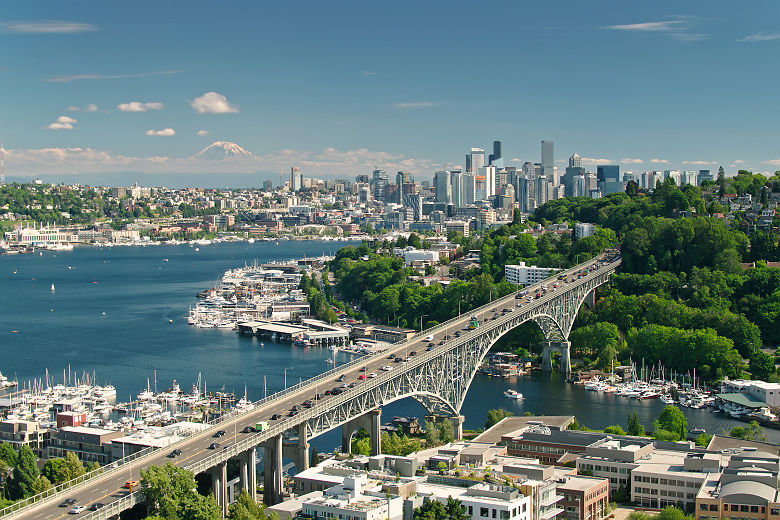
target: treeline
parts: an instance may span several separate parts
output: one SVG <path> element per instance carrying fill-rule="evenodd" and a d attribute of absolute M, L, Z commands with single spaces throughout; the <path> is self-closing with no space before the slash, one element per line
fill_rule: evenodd
<path fill-rule="evenodd" d="M 68 452 L 65 457 L 48 459 L 40 472 L 37 465 L 37 458 L 35 454 L 28 446 L 24 445 L 17 451 L 8 443 L 1 443 L 0 448 L 0 487 L 2 491 L 0 498 L 0 508 L 8 506 L 15 501 L 24 499 L 48 491 L 55 485 L 67 482 L 99 469 L 99 465 L 95 462 L 83 464 L 74 453 Z"/>

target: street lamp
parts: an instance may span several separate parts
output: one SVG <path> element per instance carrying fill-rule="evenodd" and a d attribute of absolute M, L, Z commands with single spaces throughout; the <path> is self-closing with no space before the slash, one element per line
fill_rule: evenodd
<path fill-rule="evenodd" d="M 288 367 L 283 369 L 284 373 L 284 387 L 286 390 L 287 386 L 287 378 L 286 374 L 287 370 L 290 370 L 294 368 L 295 367 Z"/>
<path fill-rule="evenodd" d="M 420 330 L 421 334 L 423 330 L 423 318 L 429 316 L 426 314 L 422 314 L 420 318 Z"/>

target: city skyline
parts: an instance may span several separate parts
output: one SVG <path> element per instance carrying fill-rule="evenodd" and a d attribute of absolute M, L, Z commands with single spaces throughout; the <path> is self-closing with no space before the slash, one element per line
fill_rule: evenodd
<path fill-rule="evenodd" d="M 596 7 L 570 4 L 565 19 L 553 6 L 486 6 L 503 23 L 485 30 L 485 37 L 444 37 L 441 27 L 455 27 L 471 11 L 469 4 L 459 2 L 444 12 L 432 6 L 415 6 L 414 17 L 375 6 L 357 9 L 356 4 L 310 5 L 300 14 L 285 6 L 234 5 L 230 12 L 211 11 L 207 20 L 198 15 L 209 5 L 195 2 L 187 13 L 172 6 L 155 6 L 155 17 L 146 17 L 143 1 L 130 13 L 91 2 L 68 6 L 47 2 L 9 6 L 0 27 L 0 43 L 14 52 L 3 57 L 4 92 L 8 101 L 0 107 L 0 137 L 6 150 L 5 167 L 8 180 L 32 178 L 75 182 L 104 177 L 127 183 L 139 178 L 191 184 L 211 173 L 228 176 L 232 184 L 255 185 L 300 167 L 302 175 L 328 178 L 372 172 L 374 168 L 432 178 L 436 170 L 463 164 L 463 156 L 474 146 L 490 151 L 493 140 L 501 140 L 504 166 L 540 161 L 538 143 L 545 138 L 555 142 L 555 163 L 561 176 L 572 153 L 581 153 L 583 166 L 591 170 L 602 164 L 620 164 L 621 170 L 716 169 L 775 172 L 780 166 L 773 123 L 777 110 L 773 89 L 777 72 L 764 66 L 768 56 L 776 55 L 780 37 L 769 22 L 780 14 L 777 4 L 759 3 L 749 12 L 729 3 L 694 2 L 681 6 L 667 1 L 636 7 L 608 1 Z M 197 154 L 215 141 L 233 142 L 252 154 L 228 160 Z M 761 78 L 746 86 L 742 79 L 758 72 Z M 502 31 L 523 22 L 525 32 Z M 486 65 L 475 77 L 469 63 Z M 397 38 L 396 28 L 404 28 L 404 38 Z"/>

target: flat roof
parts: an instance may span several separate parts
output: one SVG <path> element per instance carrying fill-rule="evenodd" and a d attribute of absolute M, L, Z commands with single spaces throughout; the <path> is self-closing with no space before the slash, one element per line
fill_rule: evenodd
<path fill-rule="evenodd" d="M 716 394 L 716 397 L 722 400 L 746 407 L 751 408 L 759 408 L 768 407 L 767 403 L 756 398 L 749 394 L 741 393 L 723 393 L 719 394 Z"/>
<path fill-rule="evenodd" d="M 564 429 L 576 419 L 572 414 L 567 416 L 528 416 L 508 417 L 503 419 L 474 439 L 474 442 L 496 443 L 500 442 L 502 437 L 532 425 L 531 423 L 542 423 L 546 426 Z"/>
<path fill-rule="evenodd" d="M 707 447 L 708 451 L 720 451 L 726 449 L 755 448 L 756 451 L 739 453 L 745 455 L 764 453 L 777 456 L 780 455 L 780 445 L 764 442 L 740 439 L 722 435 L 715 434 Z"/>
<path fill-rule="evenodd" d="M 79 426 L 65 426 L 60 429 L 61 431 L 77 433 L 85 434 L 90 435 L 95 435 L 99 436 L 114 433 L 122 433 L 111 430 L 91 427 Z"/>

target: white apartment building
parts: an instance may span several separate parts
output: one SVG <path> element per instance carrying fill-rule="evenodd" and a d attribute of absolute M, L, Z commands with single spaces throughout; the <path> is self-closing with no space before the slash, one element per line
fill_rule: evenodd
<path fill-rule="evenodd" d="M 559 269 L 553 268 L 546 268 L 534 266 L 527 266 L 524 261 L 516 265 L 509 264 L 505 266 L 505 276 L 507 281 L 514 284 L 527 285 L 531 285 L 542 281 L 553 275 Z"/>
<path fill-rule="evenodd" d="M 417 486 L 418 495 L 446 504 L 449 497 L 460 500 L 465 509 L 465 513 L 470 520 L 531 520 L 531 501 L 530 497 L 523 495 L 518 489 L 507 486 L 483 483 L 465 488 L 435 483 L 427 482 L 420 482 Z"/>
<path fill-rule="evenodd" d="M 576 223 L 574 227 L 574 231 L 575 239 L 579 240 L 579 239 L 594 235 L 596 229 L 594 224 L 588 223 Z"/>
<path fill-rule="evenodd" d="M 403 499 L 399 496 L 388 498 L 381 493 L 367 494 L 368 476 L 364 473 L 356 473 L 344 478 L 343 482 L 325 491 L 321 497 L 315 497 L 303 501 L 301 511 L 305 515 L 317 520 L 322 519 L 355 520 L 379 520 L 396 519 L 402 517 Z"/>

